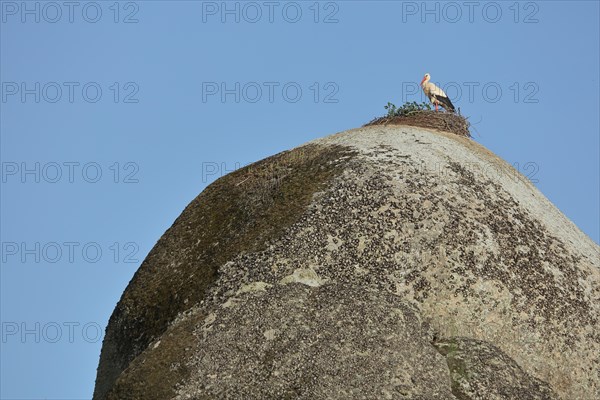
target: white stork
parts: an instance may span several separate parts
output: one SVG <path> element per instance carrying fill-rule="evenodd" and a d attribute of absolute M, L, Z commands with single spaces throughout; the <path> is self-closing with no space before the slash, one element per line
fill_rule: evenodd
<path fill-rule="evenodd" d="M 444 91 L 440 88 L 430 81 L 430 74 L 426 73 L 421 83 L 422 88 L 425 94 L 434 105 L 437 112 L 438 110 L 438 106 L 441 106 L 448 111 L 455 112 L 455 109 L 452 103 Z"/>

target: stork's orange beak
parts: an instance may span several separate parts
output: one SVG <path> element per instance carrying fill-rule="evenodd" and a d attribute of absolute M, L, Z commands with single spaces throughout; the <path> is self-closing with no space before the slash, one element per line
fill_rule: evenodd
<path fill-rule="evenodd" d="M 423 77 L 422 82 L 421 80 L 421 85 L 425 82 L 426 78 L 427 77 Z"/>

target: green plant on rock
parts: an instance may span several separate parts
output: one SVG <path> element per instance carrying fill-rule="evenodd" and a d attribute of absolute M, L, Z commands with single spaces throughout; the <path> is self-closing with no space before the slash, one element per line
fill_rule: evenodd
<path fill-rule="evenodd" d="M 391 117 L 406 116 L 414 114 L 420 112 L 424 111 L 431 110 L 431 105 L 425 102 L 418 104 L 420 103 L 414 102 L 406 102 L 402 107 L 396 107 L 393 103 L 389 102 L 384 107 L 388 112 L 387 117 Z"/>

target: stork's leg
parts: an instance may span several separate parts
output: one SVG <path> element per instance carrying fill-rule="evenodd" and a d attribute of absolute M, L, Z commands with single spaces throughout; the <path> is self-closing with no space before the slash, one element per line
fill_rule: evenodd
<path fill-rule="evenodd" d="M 436 103 L 434 103 L 436 113 L 438 110 L 438 104 Z"/>

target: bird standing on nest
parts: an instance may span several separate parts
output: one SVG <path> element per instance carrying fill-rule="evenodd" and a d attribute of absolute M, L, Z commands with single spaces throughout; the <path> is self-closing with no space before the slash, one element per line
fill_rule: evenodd
<path fill-rule="evenodd" d="M 422 88 L 425 94 L 434 105 L 437 112 L 439 106 L 443 107 L 446 111 L 455 112 L 454 106 L 444 91 L 430 81 L 430 74 L 426 73 L 421 83 Z"/>

